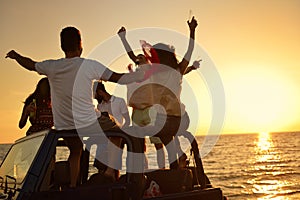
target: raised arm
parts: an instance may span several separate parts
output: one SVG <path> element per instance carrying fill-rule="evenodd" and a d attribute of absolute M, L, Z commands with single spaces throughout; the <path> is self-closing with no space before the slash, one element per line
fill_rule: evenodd
<path fill-rule="evenodd" d="M 185 54 L 183 59 L 179 64 L 179 66 L 181 74 L 184 74 L 186 69 L 188 66 L 194 47 L 195 34 L 195 30 L 198 24 L 194 17 L 193 16 L 192 20 L 187 22 L 190 30 L 190 36 L 188 48 L 186 54 Z"/>
<path fill-rule="evenodd" d="M 23 67 L 28 70 L 32 71 L 36 71 L 35 66 L 36 62 L 29 58 L 25 57 L 22 56 L 13 50 L 8 53 L 7 54 L 5 58 L 10 58 L 15 60 Z"/>
<path fill-rule="evenodd" d="M 137 62 L 137 57 L 134 53 L 129 44 L 126 38 L 126 31 L 125 27 L 121 27 L 119 31 L 118 30 L 118 34 L 123 44 L 123 46 L 124 46 L 127 53 L 131 60 L 135 63 Z"/>

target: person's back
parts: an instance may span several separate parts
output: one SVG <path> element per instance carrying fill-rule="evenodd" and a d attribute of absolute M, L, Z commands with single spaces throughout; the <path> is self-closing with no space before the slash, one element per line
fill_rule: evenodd
<path fill-rule="evenodd" d="M 99 112 L 95 111 L 92 99 L 92 81 L 99 78 L 108 79 L 109 77 L 104 78 L 103 74 L 106 68 L 98 68 L 99 64 L 91 60 L 78 57 L 72 58 L 64 58 L 57 60 L 50 60 L 39 63 L 37 63 L 36 68 L 40 73 L 45 74 L 49 77 L 52 95 L 54 119 L 55 126 L 57 130 L 82 128 L 91 125 L 101 115 Z"/>
<path fill-rule="evenodd" d="M 81 36 L 79 30 L 73 27 L 67 27 L 62 30 L 60 35 L 61 39 L 61 47 L 65 54 L 65 57 L 57 60 L 48 60 L 36 63 L 35 66 L 36 71 L 48 76 L 51 88 L 54 119 L 55 128 L 59 130 L 66 129 L 73 129 L 85 127 L 90 125 L 102 114 L 95 112 L 92 98 L 92 88 L 93 80 L 100 79 L 108 80 L 112 74 L 112 72 L 98 62 L 84 58 L 80 58 L 82 51 Z"/>
<path fill-rule="evenodd" d="M 180 98 L 182 87 L 182 75 L 176 70 L 167 66 L 161 64 L 160 63 L 159 68 L 161 68 L 160 72 L 153 75 L 152 78 L 155 84 L 153 84 L 153 92 L 154 102 L 159 104 L 161 105 L 160 109 L 157 110 L 158 113 L 165 114 L 173 116 L 180 116 L 184 114 L 185 110 L 185 106 L 181 103 Z"/>
<path fill-rule="evenodd" d="M 152 80 L 153 78 L 157 86 L 153 88 L 153 93 L 155 97 L 155 102 L 160 102 L 161 108 L 157 113 L 156 122 L 155 121 L 156 126 L 163 126 L 163 128 L 154 136 L 158 136 L 166 147 L 170 164 L 170 168 L 178 168 L 178 164 L 177 157 L 176 145 L 173 139 L 182 131 L 187 129 L 189 125 L 189 118 L 185 110 L 185 106 L 181 102 L 180 98 L 182 87 L 182 77 L 186 71 L 194 46 L 195 29 L 197 25 L 197 21 L 193 18 L 188 24 L 190 29 L 190 37 L 188 49 L 181 62 L 178 62 L 176 57 L 175 50 L 172 46 L 161 43 L 159 43 L 153 46 L 157 54 L 160 66 L 159 73 L 153 74 Z"/>
<path fill-rule="evenodd" d="M 177 168 L 176 157 L 173 152 L 176 152 L 174 144 L 169 144 L 177 134 L 180 128 L 182 129 L 187 129 L 189 122 L 188 116 L 185 111 L 185 106 L 181 103 L 180 98 L 182 87 L 182 75 L 196 68 L 190 68 L 187 70 L 189 62 L 194 46 L 195 29 L 197 25 L 197 21 L 193 18 L 188 23 L 190 30 L 190 37 L 188 49 L 184 57 L 180 63 L 176 59 L 174 48 L 168 45 L 161 43 L 152 46 L 144 41 L 142 45 L 144 53 L 150 60 L 152 64 L 151 76 L 149 82 L 151 84 L 133 87 L 128 90 L 128 99 L 129 103 L 133 108 L 133 122 L 137 121 L 139 125 L 146 126 L 152 121 L 149 116 L 149 108 L 154 104 L 156 112 L 155 125 L 156 129 L 162 129 L 154 135 L 158 136 L 167 149 L 169 156 L 170 168 Z M 126 38 L 126 30 L 123 26 L 118 32 L 118 33 L 128 55 L 132 61 L 138 64 L 139 58 L 135 55 Z M 158 163 L 160 167 L 164 167 L 164 159 L 159 159 Z M 156 149 L 158 150 L 162 148 L 162 144 L 156 144 Z M 149 91 L 149 95 L 142 94 L 143 91 Z M 144 90 L 144 86 L 150 86 L 148 90 Z M 182 150 L 179 148 L 178 153 L 183 154 Z M 180 122 L 184 121 L 183 126 Z M 139 115 L 135 114 L 137 113 L 142 113 Z M 174 164 L 171 162 L 175 161 Z"/>
<path fill-rule="evenodd" d="M 102 113 L 95 111 L 93 103 L 92 88 L 93 80 L 102 80 L 114 82 L 121 84 L 127 84 L 136 81 L 140 81 L 144 79 L 144 72 L 142 71 L 135 73 L 125 74 L 121 74 L 111 71 L 100 63 L 96 61 L 80 58 L 82 51 L 81 36 L 79 30 L 74 27 L 67 27 L 62 30 L 60 35 L 61 41 L 61 47 L 65 54 L 65 58 L 54 60 L 48 60 L 41 62 L 36 62 L 29 58 L 22 56 L 13 50 L 7 53 L 6 58 L 10 58 L 15 60 L 23 67 L 31 71 L 36 71 L 40 74 L 46 75 L 50 82 L 54 124 L 55 128 L 59 130 L 86 128 L 90 128 L 92 124 L 100 123 L 99 119 Z M 76 142 L 69 142 L 66 137 L 65 140 L 70 149 L 69 161 L 71 166 L 71 176 L 72 178 L 70 186 L 75 188 L 79 176 L 80 158 L 82 151 L 82 143 L 79 137 Z M 114 175 L 114 170 L 110 169 L 108 175 Z M 97 130 L 89 130 L 99 132 L 102 130 L 101 129 Z"/>

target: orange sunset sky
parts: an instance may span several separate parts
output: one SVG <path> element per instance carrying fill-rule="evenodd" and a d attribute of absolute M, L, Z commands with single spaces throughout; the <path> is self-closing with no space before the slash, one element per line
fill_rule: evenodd
<path fill-rule="evenodd" d="M 180 34 L 188 36 L 189 30 L 186 22 L 191 14 L 195 16 L 198 22 L 198 26 L 196 30 L 196 42 L 206 53 L 214 64 L 222 82 L 226 99 L 219 99 L 225 103 L 225 117 L 221 134 L 233 133 L 287 131 L 300 131 L 300 27 L 300 1 L 296 0 L 285 1 L 281 0 L 235 0 L 223 1 L 181 0 L 163 1 L 159 0 L 145 1 L 130 0 L 124 1 L 106 1 L 92 0 L 82 1 L 72 0 L 62 1 L 58 0 L 48 1 L 28 0 L 30 1 L 2 0 L 0 4 L 0 38 L 1 42 L 0 55 L 0 85 L 2 93 L 0 101 L 0 143 L 10 143 L 20 137 L 24 136 L 29 124 L 21 130 L 17 127 L 25 98 L 35 89 L 35 85 L 41 77 L 36 73 L 27 71 L 19 66 L 15 61 L 5 58 L 6 53 L 12 49 L 37 61 L 52 58 L 59 58 L 64 56 L 59 43 L 59 34 L 62 28 L 69 25 L 76 26 L 82 33 L 84 51 L 82 56 L 87 57 L 96 46 L 114 36 L 121 26 L 125 26 L 128 31 L 148 27 L 154 27 L 171 30 Z M 183 100 L 192 119 L 191 127 L 196 134 L 206 134 L 211 121 L 212 109 L 211 97 L 208 87 L 201 77 L 201 71 L 211 67 L 204 59 L 201 68 L 184 77 L 191 88 L 201 89 L 201 92 L 195 92 L 191 98 L 186 95 Z M 126 72 L 126 67 L 131 61 L 125 56 L 107 66 L 116 72 Z M 112 93 L 118 93 L 113 84 L 108 84 L 108 90 Z M 191 59 L 203 58 L 203 55 L 194 53 Z M 191 100 L 197 101 L 198 106 L 196 113 Z M 131 43 L 137 42 L 141 39 L 148 38 L 130 38 Z M 118 46 L 109 48 L 122 48 L 121 41 Z"/>

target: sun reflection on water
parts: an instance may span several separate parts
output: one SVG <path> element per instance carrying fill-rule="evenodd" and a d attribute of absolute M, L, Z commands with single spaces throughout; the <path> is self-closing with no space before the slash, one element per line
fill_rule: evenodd
<path fill-rule="evenodd" d="M 273 145 L 272 142 L 270 135 L 268 132 L 264 132 L 260 133 L 258 137 L 259 137 L 257 142 L 256 145 L 256 150 L 259 151 L 263 152 L 264 151 L 268 151 L 271 146 Z"/>
<path fill-rule="evenodd" d="M 273 144 L 272 139 L 269 133 L 267 132 L 263 132 L 258 135 L 258 139 L 255 143 L 256 162 L 271 162 L 278 159 L 276 156 L 277 153 L 272 151 Z M 260 167 L 265 167 L 263 166 L 262 166 Z"/>
<path fill-rule="evenodd" d="M 275 176 L 281 173 L 281 169 L 279 165 L 281 160 L 279 153 L 274 147 L 272 139 L 272 135 L 267 132 L 263 132 L 258 135 L 257 141 L 255 141 L 255 162 L 253 165 L 254 172 L 252 174 L 256 178 L 246 181 L 252 185 L 252 192 L 255 194 L 263 195 L 257 198 L 261 200 L 266 199 L 275 199 L 277 200 L 282 199 L 281 195 L 291 192 L 284 189 L 289 183 Z"/>

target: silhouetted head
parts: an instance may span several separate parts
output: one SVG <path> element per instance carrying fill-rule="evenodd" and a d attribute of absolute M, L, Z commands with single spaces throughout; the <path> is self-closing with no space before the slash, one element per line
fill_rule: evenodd
<path fill-rule="evenodd" d="M 135 64 L 140 65 L 147 64 L 148 62 L 146 57 L 144 56 L 146 55 L 140 54 L 137 55 L 137 61 L 136 59 Z"/>
<path fill-rule="evenodd" d="M 107 94 L 107 92 L 103 83 L 101 82 L 95 82 L 94 85 L 94 89 L 95 87 L 97 88 L 93 90 L 95 91 L 95 96 L 94 98 L 99 102 L 97 103 L 101 103 L 105 94 Z"/>
<path fill-rule="evenodd" d="M 153 47 L 155 50 L 158 56 L 160 64 L 166 65 L 172 68 L 177 69 L 178 67 L 178 62 L 176 56 L 174 47 L 166 44 L 160 43 L 153 45 Z"/>
<path fill-rule="evenodd" d="M 103 83 L 102 82 L 98 82 L 97 89 L 96 87 L 96 92 L 99 91 L 107 92 Z"/>
<path fill-rule="evenodd" d="M 46 78 L 42 78 L 38 83 L 34 92 L 25 100 L 25 104 L 27 105 L 31 103 L 33 99 L 36 99 L 39 104 L 40 100 L 50 100 L 51 98 L 50 91 L 50 87 L 49 83 L 48 78 L 44 77 Z"/>
<path fill-rule="evenodd" d="M 66 27 L 61 31 L 60 36 L 61 42 L 61 46 L 62 50 L 66 53 L 70 52 L 74 52 L 78 51 L 81 55 L 82 49 L 82 44 L 80 31 L 77 28 L 73 27 Z"/>
<path fill-rule="evenodd" d="M 45 97 L 50 96 L 50 87 L 49 83 L 48 78 L 42 78 L 38 83 L 36 89 L 40 95 Z"/>

